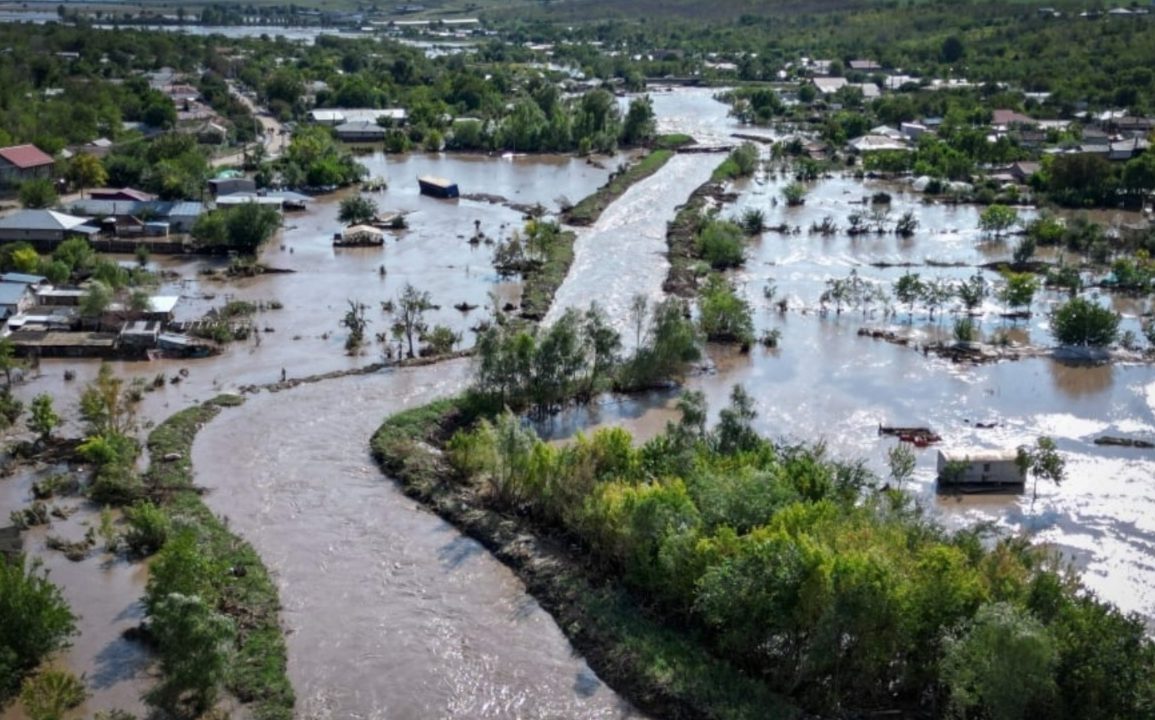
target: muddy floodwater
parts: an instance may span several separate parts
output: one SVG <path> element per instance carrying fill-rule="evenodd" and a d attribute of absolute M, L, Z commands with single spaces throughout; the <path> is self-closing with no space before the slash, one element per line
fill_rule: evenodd
<path fill-rule="evenodd" d="M 1010 244 L 982 240 L 975 207 L 928 204 L 903 186 L 835 176 L 810 183 L 805 206 L 788 209 L 779 199 L 786 177 L 763 174 L 730 187 L 738 198 L 721 209 L 723 218 L 760 208 L 770 223 L 800 230 L 750 239 L 747 264 L 731 277 L 754 308 L 756 329 L 781 331 L 780 348 L 741 355 L 711 347 L 711 372 L 690 379 L 718 412 L 734 383 L 743 383 L 757 402 L 757 428 L 771 437 L 825 444 L 832 455 L 885 472 L 885 453 L 894 441 L 877 435 L 878 423 L 930 424 L 949 445 L 1009 449 L 1045 434 L 1055 438 L 1069 465 L 1062 487 L 1040 486 L 1037 502 L 1028 496 L 952 497 L 934 494 L 935 449 L 918 450 L 919 466 L 911 487 L 924 505 L 951 528 L 983 522 L 1051 544 L 1083 568 L 1086 584 L 1117 605 L 1155 619 L 1155 453 L 1091 444 L 1099 434 L 1155 437 L 1155 368 L 1139 363 L 1073 368 L 1045 357 L 974 367 L 925 356 L 915 347 L 950 334 L 956 308 L 947 307 L 932 321 L 923 307 L 819 312 L 824 283 L 852 271 L 887 290 L 904 269 L 876 265 L 909 262 L 924 278 L 965 279 L 981 264 L 1010 257 Z M 469 382 L 468 360 L 350 377 L 252 396 L 242 407 L 229 409 L 202 430 L 193 449 L 198 482 L 211 490 L 205 500 L 264 556 L 280 588 L 288 634 L 289 668 L 304 718 L 622 718 L 637 714 L 590 670 L 513 574 L 477 545 L 403 496 L 376 468 L 368 454 L 369 437 L 386 415 L 459 391 Z M 429 291 L 437 308 L 428 318 L 462 333 L 461 347 L 472 345 L 472 327 L 490 315 L 490 296 L 516 304 L 521 288 L 491 270 L 492 246 L 468 244 L 476 221 L 490 238 L 506 237 L 522 224 L 520 211 L 504 203 L 420 197 L 415 176 L 434 173 L 457 181 L 463 194 L 482 193 L 553 210 L 561 197 L 576 201 L 597 187 L 623 158 L 582 159 L 376 154 L 362 156 L 372 175 L 387 177 L 390 188 L 373 196 L 383 210 L 407 211 L 411 229 L 389 236 L 383 249 L 333 249 L 339 194 L 315 199 L 306 212 L 288 214 L 284 230 L 262 254 L 266 265 L 296 271 L 225 283 L 198 277 L 210 260 L 162 259 L 157 262 L 186 276 L 164 290 L 181 295 L 180 317 L 190 319 L 230 299 L 280 302 L 284 308 L 258 313 L 259 336 L 206 361 L 116 363 L 126 377 L 166 376 L 163 387 L 145 394 L 140 416 L 147 425 L 217 393 L 247 385 L 361 366 L 382 358 L 388 346 L 374 337 L 360 356 L 346 356 L 340 320 L 349 300 L 368 304 L 369 334 L 388 333 L 390 321 L 379 306 L 408 282 Z M 574 264 L 546 321 L 597 300 L 625 332 L 624 311 L 634 293 L 660 299 L 667 221 L 722 157 L 682 154 L 622 195 L 592 227 L 579 230 Z M 70 585 L 66 560 L 53 567 L 82 616 L 82 637 L 63 660 L 77 672 L 119 667 L 99 707 L 139 692 L 139 662 L 101 662 L 129 650 L 115 643 L 119 625 L 132 623 L 142 579 L 126 566 L 108 565 L 115 587 L 104 601 Z M 732 132 L 758 132 L 738 125 L 705 89 L 653 92 L 660 130 L 687 133 L 710 145 L 733 143 Z M 674 417 L 672 394 L 629 398 L 561 417 L 542 429 L 559 438 L 595 424 L 614 423 L 649 438 Z M 808 227 L 828 216 L 845 230 L 851 213 L 871 210 L 861 202 L 879 189 L 891 193 L 890 221 L 909 209 L 920 221 L 913 238 L 810 234 Z M 1015 342 L 1050 345 L 1048 310 L 1062 298 L 1041 292 L 1030 320 L 1009 323 L 994 299 L 983 305 L 980 327 L 986 338 L 1005 331 Z M 18 393 L 52 392 L 69 411 L 97 363 L 45 361 Z M 1104 296 L 1133 330 L 1150 304 Z M 0 479 L 3 508 L 25 502 L 27 482 Z M 906 347 L 857 335 L 863 324 L 910 337 Z M 459 301 L 480 306 L 466 315 L 452 308 Z M 38 548 L 44 538 L 30 534 L 25 545 Z"/>
<path fill-rule="evenodd" d="M 437 366 L 343 379 L 255 397 L 236 411 L 228 410 L 199 434 L 193 456 L 198 482 L 211 489 L 205 501 L 253 543 L 277 579 L 285 609 L 291 677 L 299 699 L 299 715 L 312 718 L 638 718 L 575 654 L 553 619 L 528 596 L 519 580 L 480 546 L 404 496 L 394 483 L 381 476 L 368 454 L 369 438 L 384 416 L 463 389 L 470 373 L 466 362 L 456 361 Z"/>
<path fill-rule="evenodd" d="M 71 542 L 82 541 L 89 527 L 98 522 L 98 508 L 78 497 L 64 497 L 47 501 L 48 507 L 59 507 L 73 513 L 66 519 L 53 517 L 50 525 L 33 528 L 23 534 L 24 550 L 30 561 L 40 562 L 76 614 L 79 633 L 71 638 L 70 645 L 53 660 L 54 665 L 82 674 L 89 696 L 84 704 L 67 714 L 69 718 L 91 717 L 97 711 L 119 709 L 140 715 L 146 710 L 140 696 L 151 686 L 150 658 L 145 646 L 122 636 L 124 631 L 139 625 L 145 615 L 140 601 L 147 578 L 146 566 L 102 551 L 101 542 L 81 561 L 75 562 L 46 546 L 49 536 Z M 5 522 L 9 510 L 26 506 L 32 499 L 31 486 L 34 481 L 56 473 L 68 473 L 68 468 L 61 466 L 19 472 L 0 481 L 0 507 Z M 0 720 L 26 720 L 19 703 L 12 703 L 0 713 Z"/>

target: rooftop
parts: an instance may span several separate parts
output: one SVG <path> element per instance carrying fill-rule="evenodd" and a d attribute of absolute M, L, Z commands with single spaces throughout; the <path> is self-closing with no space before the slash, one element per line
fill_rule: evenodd
<path fill-rule="evenodd" d="M 0 219 L 0 229 L 17 230 L 70 230 L 78 228 L 86 223 L 87 219 L 51 210 L 35 209 L 25 209 Z"/>
<path fill-rule="evenodd" d="M 35 146 L 30 144 L 0 148 L 0 158 L 21 169 L 27 169 L 54 164 L 53 158 Z"/>

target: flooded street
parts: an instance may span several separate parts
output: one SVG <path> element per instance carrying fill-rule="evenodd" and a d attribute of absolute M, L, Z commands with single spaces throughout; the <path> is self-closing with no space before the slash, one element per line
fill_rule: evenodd
<path fill-rule="evenodd" d="M 298 695 L 300 718 L 638 718 L 573 652 L 557 625 L 526 593 L 521 581 L 483 548 L 404 496 L 395 484 L 383 478 L 368 454 L 369 438 L 385 416 L 463 389 L 469 377 L 468 362 L 455 361 L 440 365 L 337 380 L 254 397 L 239 409 L 226 411 L 199 434 L 193 456 L 198 482 L 211 489 L 205 501 L 253 543 L 278 581 L 288 634 L 290 676 Z"/>

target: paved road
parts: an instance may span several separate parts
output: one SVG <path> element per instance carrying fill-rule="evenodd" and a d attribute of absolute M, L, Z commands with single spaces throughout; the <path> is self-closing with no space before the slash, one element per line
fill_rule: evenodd
<path fill-rule="evenodd" d="M 235 85 L 229 84 L 230 92 L 245 105 L 262 126 L 262 133 L 261 142 L 264 146 L 267 159 L 277 158 L 287 148 L 289 140 L 289 133 L 280 122 L 267 113 L 265 109 L 257 105 L 247 96 L 237 89 Z M 215 167 L 243 164 L 244 150 L 214 159 L 211 164 Z"/>

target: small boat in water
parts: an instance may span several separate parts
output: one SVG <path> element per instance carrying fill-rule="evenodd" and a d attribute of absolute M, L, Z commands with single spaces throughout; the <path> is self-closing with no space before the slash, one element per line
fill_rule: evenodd
<path fill-rule="evenodd" d="M 454 198 L 459 197 L 459 190 L 457 184 L 447 179 L 434 176 L 420 176 L 418 180 L 421 193 L 429 196 L 441 198 Z"/>

